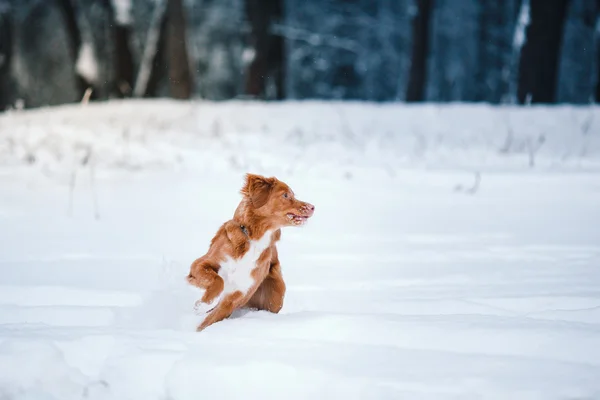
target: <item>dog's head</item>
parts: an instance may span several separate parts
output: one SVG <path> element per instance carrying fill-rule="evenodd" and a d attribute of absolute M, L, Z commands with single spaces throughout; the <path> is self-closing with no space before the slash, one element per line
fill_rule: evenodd
<path fill-rule="evenodd" d="M 274 177 L 268 177 L 252 174 L 247 174 L 245 183 L 240 192 L 244 197 L 248 205 L 252 210 L 253 214 L 268 219 L 271 224 L 275 226 L 299 226 L 305 224 L 308 219 L 313 215 L 315 207 L 312 204 L 296 199 L 294 193 L 288 185 Z"/>

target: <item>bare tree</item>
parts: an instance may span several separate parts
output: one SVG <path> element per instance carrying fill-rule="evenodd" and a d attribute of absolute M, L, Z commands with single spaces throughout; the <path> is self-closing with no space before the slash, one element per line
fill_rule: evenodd
<path fill-rule="evenodd" d="M 427 64 L 428 74 L 426 85 L 427 98 L 432 101 L 476 101 L 477 83 L 474 78 L 479 62 L 478 58 L 480 25 L 479 12 L 481 0 L 470 0 L 452 1 L 435 1 L 431 24 L 431 50 Z"/>
<path fill-rule="evenodd" d="M 273 97 L 279 99 L 284 98 L 284 73 L 283 69 L 284 45 L 284 39 L 272 31 L 273 25 L 281 23 L 283 11 L 283 0 L 246 0 L 245 5 L 246 17 L 250 25 L 250 39 L 252 58 L 246 73 L 245 88 L 245 94 L 260 98 L 266 98 Z M 269 87 L 274 89 L 269 93 Z"/>
<path fill-rule="evenodd" d="M 71 0 L 57 0 L 56 2 L 63 16 L 66 30 L 69 40 L 69 49 L 73 60 L 77 60 L 82 42 L 81 35 L 77 22 L 77 17 L 75 8 Z M 77 75 L 76 84 L 79 98 L 82 97 L 86 89 L 86 84 L 84 80 L 81 76 Z"/>
<path fill-rule="evenodd" d="M 556 101 L 560 103 L 581 104 L 587 104 L 594 101 L 596 63 L 595 36 L 597 9 L 596 1 L 576 0 L 570 4 L 566 17 L 563 36 L 563 44 L 559 56 Z"/>
<path fill-rule="evenodd" d="M 477 65 L 474 75 L 476 85 L 475 101 L 484 101 L 494 103 L 499 103 L 505 101 L 509 98 L 510 82 L 510 70 L 513 47 L 512 39 L 518 18 L 519 8 L 518 0 L 506 0 L 499 2 L 495 0 L 480 0 L 479 7 Z"/>
<path fill-rule="evenodd" d="M 530 0 L 517 0 L 517 14 L 515 15 L 516 21 L 512 36 L 512 48 L 507 76 L 508 84 L 508 93 L 505 100 L 511 104 L 516 104 L 517 100 L 519 68 L 522 49 L 525 41 L 526 29 L 530 22 Z"/>
<path fill-rule="evenodd" d="M 187 99 L 191 97 L 192 91 L 192 75 L 190 69 L 187 47 L 186 32 L 186 22 L 182 0 L 168 0 L 166 19 L 166 55 L 167 59 L 170 93 L 173 98 L 180 99 Z"/>
<path fill-rule="evenodd" d="M 156 84 L 157 75 L 155 66 L 159 63 L 161 50 L 164 39 L 163 29 L 166 4 L 166 0 L 158 0 L 155 4 L 147 34 L 139 69 L 134 86 L 133 93 L 135 97 L 143 97 L 152 92 Z"/>
<path fill-rule="evenodd" d="M 114 24 L 113 31 L 114 49 L 115 57 L 113 90 L 118 96 L 125 97 L 131 96 L 134 83 L 134 72 L 133 57 L 131 51 L 130 44 L 131 32 L 132 28 L 131 3 L 116 0 L 112 0 L 112 13 L 111 18 Z"/>

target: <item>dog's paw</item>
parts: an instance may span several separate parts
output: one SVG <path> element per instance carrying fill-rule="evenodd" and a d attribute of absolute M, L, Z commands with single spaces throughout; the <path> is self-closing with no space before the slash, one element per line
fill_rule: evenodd
<path fill-rule="evenodd" d="M 205 303 L 200 300 L 196 301 L 193 307 L 193 309 L 194 313 L 199 315 L 208 313 L 208 312 L 214 307 L 209 304 Z"/>
<path fill-rule="evenodd" d="M 214 309 L 220 300 L 221 296 L 218 296 L 209 303 L 204 302 L 201 300 L 196 301 L 194 305 L 193 309 L 196 314 L 204 314 L 208 313 Z"/>

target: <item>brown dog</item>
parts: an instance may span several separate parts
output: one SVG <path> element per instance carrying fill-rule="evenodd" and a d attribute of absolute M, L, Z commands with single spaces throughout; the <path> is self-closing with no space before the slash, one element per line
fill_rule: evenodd
<path fill-rule="evenodd" d="M 197 329 L 199 331 L 230 316 L 235 309 L 246 307 L 278 313 L 282 307 L 286 288 L 282 276 L 275 243 L 281 238 L 281 227 L 303 225 L 314 213 L 314 206 L 310 204 L 296 199 L 293 192 L 288 185 L 273 177 L 268 178 L 252 174 L 247 174 L 245 183 L 241 191 L 243 197 L 234 214 L 233 218 L 222 225 L 212 240 L 207 253 L 192 263 L 187 279 L 189 283 L 204 290 L 203 296 L 196 304 L 196 310 L 208 313 Z"/>

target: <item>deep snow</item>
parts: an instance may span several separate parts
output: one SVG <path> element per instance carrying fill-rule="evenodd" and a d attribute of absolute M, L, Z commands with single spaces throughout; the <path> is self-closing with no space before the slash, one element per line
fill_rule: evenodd
<path fill-rule="evenodd" d="M 348 399 L 592 399 L 600 397 L 600 186 L 598 171 L 598 109 L 574 108 L 516 111 L 510 115 L 546 128 L 546 139 L 530 169 L 526 153 L 498 154 L 506 133 L 500 123 L 507 110 L 475 106 L 423 107 L 305 104 L 267 106 L 259 104 L 179 104 L 167 102 L 134 102 L 100 106 L 70 107 L 0 116 L 0 143 L 4 143 L 0 187 L 0 398 L 53 399 L 343 398 Z M 196 292 L 183 283 L 191 261 L 203 253 L 219 224 L 230 217 L 238 201 L 242 175 L 247 169 L 276 175 L 290 184 L 298 196 L 316 205 L 315 216 L 306 227 L 285 229 L 279 249 L 288 291 L 281 315 L 245 311 L 198 334 L 193 330 L 199 318 L 191 313 Z M 419 154 L 400 133 L 386 137 L 383 131 L 402 132 L 406 122 L 418 127 L 429 145 Z M 346 110 L 348 125 L 340 125 L 329 112 L 336 107 Z M 83 159 L 91 147 L 94 161 L 73 169 L 71 162 Z M 514 126 L 515 144 L 526 137 L 524 124 Z M 69 183 L 75 169 L 77 173 L 71 206 Z M 476 171 L 481 172 L 479 186 L 470 194 Z M 297 140 L 290 139 L 294 126 L 300 126 Z M 129 132 L 131 141 L 122 141 L 122 132 Z M 580 129 L 588 117 L 591 129 Z M 436 132 L 445 139 L 436 143 Z"/>

